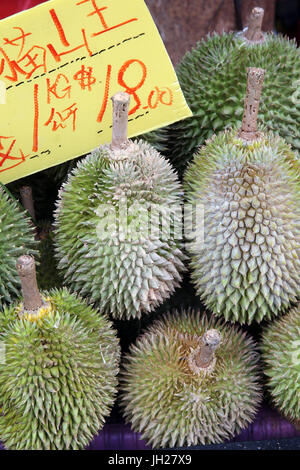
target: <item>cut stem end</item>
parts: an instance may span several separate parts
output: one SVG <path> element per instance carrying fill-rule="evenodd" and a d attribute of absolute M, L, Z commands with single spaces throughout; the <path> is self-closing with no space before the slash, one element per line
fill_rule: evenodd
<path fill-rule="evenodd" d="M 264 36 L 262 32 L 262 25 L 264 14 L 264 8 L 254 7 L 249 18 L 249 24 L 244 36 L 248 41 L 256 43 L 256 42 L 260 42 L 264 40 Z"/>
<path fill-rule="evenodd" d="M 216 362 L 215 353 L 221 342 L 221 335 L 216 329 L 211 329 L 206 332 L 202 337 L 200 341 L 200 345 L 195 349 L 191 353 L 188 359 L 188 363 L 190 368 L 193 373 L 199 374 L 204 373 L 204 374 L 211 373 L 213 370 Z"/>
<path fill-rule="evenodd" d="M 239 133 L 239 137 L 246 141 L 250 141 L 257 140 L 260 135 L 257 129 L 257 120 L 261 95 L 265 73 L 265 69 L 250 67 L 252 68 L 247 68 L 247 87 L 245 100 L 244 105 L 244 112 L 241 129 Z"/>
<path fill-rule="evenodd" d="M 22 290 L 24 301 L 24 309 L 27 311 L 35 311 L 42 307 L 43 301 L 38 289 L 36 277 L 35 262 L 33 257 L 26 255 L 22 255 L 24 256 L 19 257 L 17 263 L 17 271 L 21 282 Z"/>
<path fill-rule="evenodd" d="M 127 133 L 128 127 L 128 114 L 129 110 L 130 98 L 129 94 L 122 92 L 118 92 L 111 98 L 113 103 L 113 114 L 112 137 L 111 148 L 115 150 L 120 150 L 124 148 L 128 145 Z"/>

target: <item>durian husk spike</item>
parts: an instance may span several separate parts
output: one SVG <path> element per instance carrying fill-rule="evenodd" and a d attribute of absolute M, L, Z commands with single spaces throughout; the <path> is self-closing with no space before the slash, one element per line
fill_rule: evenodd
<path fill-rule="evenodd" d="M 263 40 L 264 36 L 262 32 L 262 24 L 264 16 L 264 9 L 259 7 L 256 7 L 252 9 L 248 22 L 248 26 L 244 35 L 247 40 L 251 42 L 259 42 Z"/>
<path fill-rule="evenodd" d="M 261 94 L 264 80 L 265 70 L 260 68 L 250 67 L 247 70 L 247 84 L 246 95 L 244 105 L 244 112 L 243 116 L 241 129 L 239 133 L 239 137 L 246 141 L 251 141 L 256 140 L 261 136 L 257 130 L 257 120 L 259 108 Z"/>
<path fill-rule="evenodd" d="M 127 136 L 128 130 L 128 118 L 130 99 L 130 95 L 124 92 L 118 92 L 112 97 L 113 109 L 112 138 L 111 145 L 112 150 L 121 150 L 127 147 L 129 143 Z"/>
<path fill-rule="evenodd" d="M 188 364 L 190 369 L 193 373 L 198 374 L 204 373 L 205 374 L 213 372 L 216 362 L 215 351 L 219 346 L 221 342 L 221 335 L 218 330 L 214 329 L 210 329 L 204 333 L 204 334 L 201 338 L 199 346 L 191 351 L 188 360 Z"/>
<path fill-rule="evenodd" d="M 20 280 L 22 288 L 22 292 L 24 301 L 24 316 L 26 311 L 37 312 L 43 305 L 43 301 L 37 285 L 36 275 L 35 262 L 33 257 L 28 255 L 24 255 L 19 257 L 17 263 L 17 270 Z"/>

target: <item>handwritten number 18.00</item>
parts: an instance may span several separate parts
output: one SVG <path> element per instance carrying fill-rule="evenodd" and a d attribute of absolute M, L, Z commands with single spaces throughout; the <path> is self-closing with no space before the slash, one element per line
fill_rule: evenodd
<path fill-rule="evenodd" d="M 125 62 L 119 70 L 118 75 L 118 84 L 134 99 L 134 106 L 129 110 L 129 115 L 133 114 L 141 108 L 142 104 L 138 92 L 144 86 L 147 76 L 147 67 L 140 59 L 130 59 Z M 142 108 L 145 109 L 149 108 L 153 109 L 157 108 L 160 104 L 170 106 L 173 104 L 173 94 L 170 88 L 166 87 L 160 89 L 159 87 L 155 86 L 154 90 L 150 91 L 147 101 L 147 105 Z M 104 95 L 103 100 L 99 114 L 97 118 L 97 122 L 102 122 L 107 106 L 109 97 L 109 93 L 112 75 L 112 66 L 108 64 L 107 70 Z M 139 66 L 141 70 L 141 77 L 135 86 L 127 84 L 126 74 L 132 66 Z"/>

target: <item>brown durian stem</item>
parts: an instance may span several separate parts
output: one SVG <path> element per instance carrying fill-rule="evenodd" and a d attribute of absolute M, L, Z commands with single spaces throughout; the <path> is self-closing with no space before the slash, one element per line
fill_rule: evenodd
<path fill-rule="evenodd" d="M 211 329 L 206 332 L 201 339 L 201 343 L 199 353 L 195 357 L 195 362 L 197 367 L 204 368 L 208 367 L 212 362 L 214 358 L 214 353 L 221 341 L 221 335 L 217 330 Z"/>
<path fill-rule="evenodd" d="M 23 206 L 25 210 L 27 210 L 31 217 L 33 221 L 37 221 L 36 220 L 33 197 L 32 192 L 32 188 L 29 186 L 24 186 L 20 188 L 20 192 L 21 200 Z"/>
<path fill-rule="evenodd" d="M 215 359 L 215 351 L 221 343 L 221 335 L 218 331 L 214 329 L 210 329 L 201 337 L 200 344 L 190 355 L 188 359 L 189 366 L 192 371 L 197 374 L 201 372 L 210 372 L 213 370 Z"/>
<path fill-rule="evenodd" d="M 245 37 L 248 41 L 253 42 L 258 42 L 263 40 L 264 38 L 262 31 L 262 25 L 264 14 L 264 8 L 254 7 L 250 15 L 248 27 L 245 33 Z"/>
<path fill-rule="evenodd" d="M 239 137 L 247 141 L 255 140 L 259 137 L 259 133 L 257 131 L 257 119 L 259 108 L 260 98 L 265 74 L 265 70 L 260 68 L 254 68 L 250 67 L 252 68 L 247 68 L 247 87 L 245 100 L 244 105 L 244 112 L 241 129 L 239 133 Z"/>
<path fill-rule="evenodd" d="M 17 263 L 17 268 L 18 274 L 20 278 L 22 289 L 23 296 L 24 300 L 24 309 L 27 311 L 34 311 L 39 309 L 43 304 L 42 298 L 40 294 L 38 289 L 36 277 L 35 262 L 33 257 L 26 255 L 22 255 L 24 256 L 19 257 Z"/>
<path fill-rule="evenodd" d="M 120 150 L 128 145 L 127 133 L 128 127 L 128 114 L 129 110 L 130 98 L 129 94 L 122 92 L 118 92 L 112 97 L 113 107 L 113 114 L 112 137 L 111 148 L 116 150 Z"/>

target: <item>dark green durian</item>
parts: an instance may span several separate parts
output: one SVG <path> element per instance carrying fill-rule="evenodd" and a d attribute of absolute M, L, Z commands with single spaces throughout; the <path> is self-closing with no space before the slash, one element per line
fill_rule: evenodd
<path fill-rule="evenodd" d="M 208 318 L 204 312 L 189 310 L 180 314 L 166 315 L 141 336 L 131 348 L 125 358 L 120 380 L 122 394 L 121 402 L 126 420 L 152 447 L 178 447 L 204 444 L 219 443 L 231 438 L 249 425 L 253 420 L 261 400 L 261 386 L 259 382 L 258 354 L 253 340 L 239 329 L 213 317 Z"/>
<path fill-rule="evenodd" d="M 274 404 L 286 418 L 293 422 L 300 428 L 300 307 L 298 306 L 290 311 L 287 315 L 271 324 L 264 329 L 261 345 L 261 349 L 264 362 L 264 372 L 267 377 L 267 385 Z"/>
<path fill-rule="evenodd" d="M 56 252 L 59 262 L 58 266 L 63 272 L 65 283 L 74 291 L 94 302 L 100 309 L 119 319 L 140 318 L 143 312 L 150 312 L 171 295 L 180 282 L 184 256 L 180 249 L 178 229 L 181 223 L 181 202 L 182 190 L 176 174 L 169 163 L 154 149 L 148 144 L 142 141 L 129 142 L 125 139 L 120 148 L 115 148 L 111 145 L 104 145 L 94 151 L 77 165 L 60 191 L 55 218 L 55 234 Z M 162 215 L 164 221 L 152 221 L 153 210 L 157 209 Z"/>
<path fill-rule="evenodd" d="M 193 113 L 193 117 L 175 123 L 154 133 L 151 137 L 152 142 L 156 141 L 155 146 L 159 148 L 175 167 L 182 172 L 199 146 L 203 145 L 215 133 L 237 125 L 241 122 L 243 114 L 242 102 L 246 83 L 245 71 L 247 67 L 258 67 L 267 70 L 264 85 L 264 94 L 261 101 L 259 124 L 264 126 L 268 130 L 277 132 L 290 144 L 299 158 L 300 150 L 300 78 L 300 51 L 297 47 L 296 42 L 272 33 L 263 33 L 263 40 L 256 42 L 251 42 L 245 38 L 246 31 L 238 34 L 234 33 L 212 34 L 197 44 L 191 51 L 186 54 L 176 69 L 179 81 L 188 104 Z"/>
<path fill-rule="evenodd" d="M 26 308 L 28 293 L 24 296 L 24 300 L 3 310 L 0 315 L 0 341 L 5 347 L 5 360 L 0 362 L 0 439 L 7 449 L 22 450 L 74 450 L 84 448 L 104 425 L 105 418 L 109 415 L 116 393 L 119 353 L 119 344 L 111 324 L 106 317 L 90 307 L 83 300 L 63 289 L 41 294 L 37 308 Z M 29 296 L 30 302 L 36 294 L 31 292 Z"/>
<path fill-rule="evenodd" d="M 51 167 L 50 168 L 46 170 L 47 177 L 55 184 L 61 187 L 62 183 L 66 181 L 68 174 L 75 168 L 77 164 L 84 156 L 81 156 L 62 163 L 58 165 Z"/>
<path fill-rule="evenodd" d="M 30 219 L 15 199 L 9 193 L 4 186 L 0 184 L 0 275 L 0 309 L 4 304 L 8 304 L 19 296 L 20 285 L 16 270 L 16 262 L 19 256 L 24 253 L 29 254 L 36 254 L 37 244 L 34 239 L 34 228 L 32 227 Z"/>
<path fill-rule="evenodd" d="M 222 316 L 227 320 L 248 324 L 272 318 L 287 309 L 300 295 L 300 161 L 296 158 L 289 145 L 280 137 L 269 132 L 254 133 L 253 139 L 245 140 L 242 130 L 234 129 L 220 133 L 208 141 L 196 154 L 185 175 L 185 185 L 187 201 L 194 207 L 202 207 L 204 212 L 203 223 L 196 226 L 195 237 L 186 245 L 191 257 L 192 278 L 198 293 L 207 306 L 218 316 Z M 261 69 L 249 68 L 247 76 L 261 74 Z M 258 102 L 252 108 L 258 110 Z"/>

